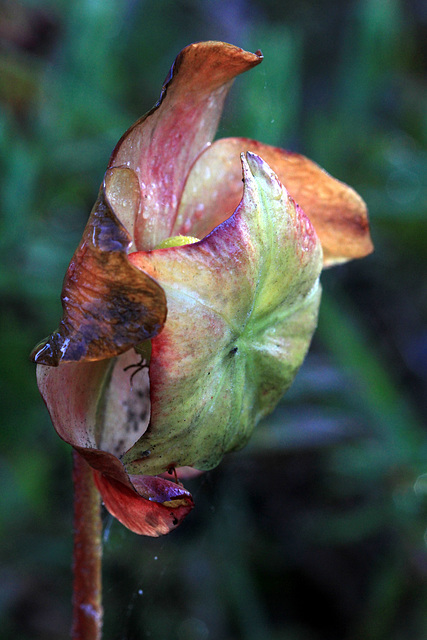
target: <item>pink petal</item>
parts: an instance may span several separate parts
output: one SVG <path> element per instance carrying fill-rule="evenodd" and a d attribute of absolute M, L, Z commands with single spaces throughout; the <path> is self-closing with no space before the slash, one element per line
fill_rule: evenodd
<path fill-rule="evenodd" d="M 38 384 L 58 435 L 77 450 L 95 470 L 95 480 L 108 510 L 126 526 L 136 533 L 153 536 L 166 533 L 177 526 L 194 506 L 191 495 L 179 484 L 164 478 L 136 476 L 129 477 L 118 457 L 105 448 L 115 448 L 115 443 L 123 441 L 122 447 L 130 446 L 140 433 L 127 433 L 126 425 L 122 424 L 121 407 L 129 409 L 133 394 L 137 396 L 137 389 L 131 388 L 128 373 L 124 373 L 125 367 L 137 357 L 131 351 L 115 361 L 63 363 L 57 367 L 37 366 Z M 109 416 L 108 402 L 112 403 L 113 415 Z M 103 401 L 103 391 L 108 394 L 108 401 Z M 104 450 L 99 449 L 99 441 L 104 442 Z M 135 378 L 134 387 L 139 381 Z M 125 442 L 130 435 L 131 441 Z M 123 376 L 122 381 L 116 376 Z"/>
<path fill-rule="evenodd" d="M 184 48 L 176 59 L 167 78 L 157 105 L 126 132 L 116 147 L 110 160 L 109 167 L 127 166 L 135 170 L 139 177 L 141 190 L 141 201 L 134 228 L 136 249 L 151 249 L 171 234 L 179 202 L 188 172 L 197 156 L 213 139 L 227 93 L 235 76 L 262 62 L 261 52 L 252 54 L 232 45 L 221 42 L 200 42 Z"/>
<path fill-rule="evenodd" d="M 369 228 L 366 205 L 353 189 L 333 178 L 312 161 L 303 156 L 245 138 L 229 138 L 216 141 L 200 155 L 190 172 L 184 191 L 172 235 L 189 234 L 202 238 L 232 214 L 242 197 L 240 153 L 248 150 L 260 156 L 270 165 L 293 198 L 302 208 L 311 221 L 322 244 L 325 266 L 366 255 L 373 251 Z"/>
<path fill-rule="evenodd" d="M 116 360 L 105 360 L 97 362 L 62 363 L 57 367 L 37 366 L 37 382 L 55 429 L 59 436 L 78 451 L 94 469 L 113 477 L 133 488 L 118 456 L 133 444 L 146 428 L 146 421 L 136 422 L 139 430 L 129 429 L 129 414 L 137 415 L 140 389 L 138 386 L 140 379 L 136 377 L 130 385 L 130 372 L 123 371 L 127 366 L 139 359 L 133 351 L 129 351 Z M 144 391 L 145 379 L 142 390 Z"/>

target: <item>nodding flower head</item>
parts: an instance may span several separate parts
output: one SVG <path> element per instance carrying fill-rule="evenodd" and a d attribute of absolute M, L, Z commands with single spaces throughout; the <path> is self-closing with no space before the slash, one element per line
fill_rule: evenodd
<path fill-rule="evenodd" d="M 193 507 L 192 495 L 180 484 L 183 477 L 216 467 L 225 453 L 242 447 L 261 418 L 271 412 L 296 375 L 308 349 L 316 325 L 320 296 L 319 276 L 323 266 L 366 255 L 372 250 L 365 204 L 355 192 L 303 156 L 245 138 L 229 138 L 212 142 L 227 93 L 235 76 L 259 64 L 263 57 L 222 42 L 203 42 L 187 46 L 175 60 L 156 105 L 124 134 L 113 151 L 98 197 L 66 275 L 62 292 L 63 317 L 57 331 L 35 348 L 32 356 L 37 365 L 37 381 L 57 433 L 83 456 L 92 468 L 106 508 L 133 532 L 156 536 L 174 529 Z"/>

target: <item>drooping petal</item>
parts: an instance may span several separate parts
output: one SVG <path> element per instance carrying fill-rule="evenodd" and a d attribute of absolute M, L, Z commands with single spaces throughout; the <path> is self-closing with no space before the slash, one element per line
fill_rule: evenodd
<path fill-rule="evenodd" d="M 95 481 L 103 499 L 104 504 L 108 511 L 130 530 L 137 534 L 151 536 L 160 536 L 168 533 L 179 525 L 192 509 L 194 505 L 191 495 L 180 485 L 161 478 L 138 476 L 132 478 L 136 491 L 127 487 L 122 483 L 96 472 Z M 150 492 L 155 493 L 157 501 L 152 498 L 143 497 L 141 493 L 145 495 Z M 155 482 L 157 491 L 153 492 L 152 487 Z"/>
<path fill-rule="evenodd" d="M 216 141 L 202 153 L 193 166 L 185 187 L 172 235 L 191 233 L 197 237 L 202 237 L 231 215 L 241 198 L 242 190 L 239 154 L 248 150 L 259 155 L 270 165 L 295 201 L 299 204 L 310 219 L 322 244 L 325 267 L 372 253 L 373 247 L 370 237 L 366 205 L 357 193 L 347 185 L 333 178 L 312 161 L 303 156 L 245 138 L 229 138 Z"/>
<path fill-rule="evenodd" d="M 137 179 L 133 171 L 126 168 L 109 170 L 84 232 L 82 240 L 72 259 L 65 278 L 62 293 L 63 318 L 57 331 L 35 348 L 32 357 L 37 364 L 56 366 L 61 362 L 98 360 L 115 356 L 160 332 L 166 317 L 166 301 L 164 292 L 154 280 L 134 267 L 128 260 L 127 253 L 131 243 L 129 234 L 117 218 L 114 207 L 127 219 L 135 217 L 139 202 L 139 194 L 136 189 Z M 128 199 L 122 199 L 124 191 L 129 195 Z"/>
<path fill-rule="evenodd" d="M 320 293 L 318 279 L 322 264 L 321 246 L 310 222 L 289 196 L 272 171 L 258 156 L 248 153 L 243 160 L 245 189 L 243 199 L 235 214 L 200 242 L 186 246 L 132 254 L 129 260 L 158 280 L 165 289 L 168 301 L 168 320 L 162 333 L 152 340 L 152 356 L 150 365 L 151 421 L 141 438 L 122 458 L 128 472 L 158 474 L 170 467 L 189 465 L 199 469 L 207 469 L 217 465 L 224 453 L 244 445 L 257 422 L 272 410 L 293 379 L 304 358 L 316 325 Z"/>
<path fill-rule="evenodd" d="M 181 194 L 189 169 L 198 155 L 214 137 L 225 99 L 234 77 L 262 62 L 261 52 L 252 54 L 232 45 L 221 42 L 200 42 L 184 48 L 176 59 L 165 82 L 160 99 L 156 106 L 127 131 L 117 145 L 112 155 L 109 167 L 128 166 L 135 170 L 140 180 L 141 200 L 135 223 L 134 234 L 137 249 L 151 249 L 171 234 Z"/>
<path fill-rule="evenodd" d="M 115 360 L 95 362 L 61 363 L 58 367 L 38 366 L 37 371 L 39 389 L 45 401 L 55 428 L 60 437 L 75 448 L 95 470 L 95 479 L 107 509 L 132 531 L 146 535 L 161 535 L 176 527 L 194 506 L 191 496 L 181 485 L 164 478 L 134 476 L 129 477 L 116 454 L 121 446 L 121 453 L 132 444 L 146 427 L 148 416 L 138 422 L 137 407 L 141 408 L 141 387 L 131 388 L 128 374 L 124 371 L 135 358 L 134 352 L 129 352 Z M 118 375 L 124 378 L 119 385 Z M 135 425 L 139 426 L 139 431 L 135 431 Z"/>
<path fill-rule="evenodd" d="M 127 366 L 131 357 L 127 353 L 116 360 L 105 360 L 93 362 L 62 363 L 57 367 L 38 365 L 37 370 L 37 383 L 50 415 L 54 427 L 59 436 L 78 451 L 92 467 L 125 483 L 129 483 L 128 477 L 115 453 L 116 440 L 109 441 L 103 430 L 110 432 L 109 421 L 114 419 L 121 433 L 120 437 L 125 438 L 126 432 L 121 423 L 120 402 L 117 397 L 124 396 L 127 390 L 115 388 L 115 394 L 111 401 L 116 407 L 115 417 L 110 418 L 103 399 L 105 389 L 109 389 L 109 385 L 116 366 Z M 141 435 L 146 425 L 128 440 L 128 446 Z M 122 413 L 127 409 L 123 404 Z M 99 442 L 104 443 L 101 450 Z"/>

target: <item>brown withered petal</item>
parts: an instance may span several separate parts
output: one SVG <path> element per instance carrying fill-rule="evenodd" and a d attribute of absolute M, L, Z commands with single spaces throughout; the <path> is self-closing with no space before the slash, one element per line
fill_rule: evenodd
<path fill-rule="evenodd" d="M 140 178 L 141 200 L 134 228 L 136 250 L 150 250 L 166 238 L 170 237 L 183 187 L 189 170 L 196 158 L 211 141 L 215 134 L 225 98 L 233 80 L 236 76 L 262 62 L 262 52 L 250 53 L 235 46 L 221 42 L 201 42 L 187 46 L 177 57 L 164 84 L 159 101 L 152 110 L 138 121 L 126 132 L 117 145 L 110 160 L 109 167 L 125 165 L 135 170 Z M 239 165 L 239 152 L 235 158 Z"/>
<path fill-rule="evenodd" d="M 191 170 L 184 191 L 172 235 L 191 233 L 201 238 L 231 215 L 240 201 L 242 194 L 241 169 L 239 159 L 239 152 L 250 151 L 262 157 L 272 168 L 293 198 L 302 208 L 311 221 L 322 244 L 325 267 L 372 253 L 373 247 L 370 237 L 366 205 L 360 196 L 350 187 L 332 177 L 315 163 L 304 156 L 246 138 L 229 138 L 216 141 L 200 155 Z"/>
<path fill-rule="evenodd" d="M 57 331 L 34 349 L 32 359 L 38 364 L 57 366 L 60 362 L 79 361 L 93 361 L 116 356 L 144 340 L 154 337 L 162 328 L 166 318 L 166 299 L 162 288 L 150 277 L 130 264 L 127 255 L 131 242 L 130 235 L 115 214 L 111 202 L 120 200 L 121 182 L 128 194 L 137 193 L 137 178 L 134 172 L 127 168 L 116 168 L 108 172 L 98 198 L 85 229 L 82 240 L 71 261 L 64 281 L 62 293 L 63 318 Z M 116 206 L 129 217 L 134 216 L 139 203 L 139 196 Z"/>

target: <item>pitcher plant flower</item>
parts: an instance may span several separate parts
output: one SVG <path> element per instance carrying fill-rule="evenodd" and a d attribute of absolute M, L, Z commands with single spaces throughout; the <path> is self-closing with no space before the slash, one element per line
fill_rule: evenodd
<path fill-rule="evenodd" d="M 245 138 L 227 138 L 212 143 L 226 95 L 235 77 L 262 62 L 262 56 L 222 42 L 201 42 L 188 46 L 176 57 L 156 105 L 125 133 L 114 149 L 95 205 L 65 277 L 62 293 L 63 317 L 57 330 L 34 350 L 38 384 L 57 433 L 90 464 L 107 510 L 135 533 L 156 536 L 174 529 L 193 507 L 192 497 L 180 482 L 186 475 L 215 468 L 225 453 L 242 448 L 259 420 L 271 412 L 292 382 L 306 354 L 316 325 L 321 292 L 318 278 L 323 267 L 366 255 L 372 251 L 365 202 L 349 187 L 333 178 L 306 157 Z"/>

